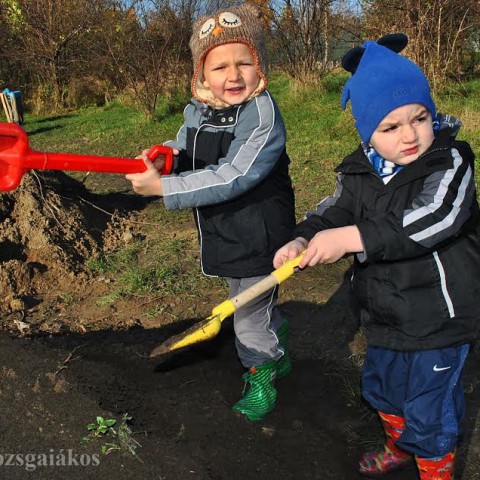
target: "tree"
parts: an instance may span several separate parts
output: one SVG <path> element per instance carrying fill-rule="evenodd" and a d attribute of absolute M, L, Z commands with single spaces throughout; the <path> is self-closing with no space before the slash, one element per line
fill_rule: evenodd
<path fill-rule="evenodd" d="M 0 38 L 3 40 L 0 43 L 0 91 L 7 87 L 13 90 L 18 89 L 25 83 L 22 73 L 22 68 L 14 54 L 18 39 L 18 26 L 16 16 L 16 2 L 0 1 L 0 19 L 4 20 L 0 22 Z"/>
<path fill-rule="evenodd" d="M 104 32 L 103 37 L 107 62 L 114 71 L 118 82 L 132 92 L 138 104 L 148 116 L 155 116 L 159 96 L 167 96 L 173 92 L 186 90 L 191 73 L 191 57 L 188 45 L 196 3 L 191 2 L 180 2 L 174 10 L 169 2 L 137 2 L 122 8 L 122 13 L 115 18 L 114 28 Z"/>
<path fill-rule="evenodd" d="M 396 32 L 404 32 L 409 38 L 409 46 L 405 52 L 424 70 L 432 83 L 434 89 L 440 87 L 448 77 L 457 76 L 465 47 L 471 35 L 480 24 L 480 8 L 478 0 L 464 0 L 460 2 L 453 0 L 430 0 L 422 2 L 411 0 L 365 0 L 364 5 L 365 34 L 369 38 L 377 38 L 387 33 Z"/>
<path fill-rule="evenodd" d="M 332 51 L 345 35 L 355 18 L 346 6 L 344 1 L 334 0 L 284 0 L 272 3 L 272 20 L 274 41 L 276 45 L 276 59 L 284 70 L 295 78 L 317 80 L 332 68 Z"/>
<path fill-rule="evenodd" d="M 48 97 L 51 107 L 64 106 L 68 83 L 76 67 L 87 64 L 89 60 L 83 47 L 95 30 L 100 26 L 103 19 L 105 10 L 114 2 L 109 0 L 1 0 L 6 8 L 6 20 L 11 31 L 16 34 L 16 47 L 9 55 L 23 65 L 24 74 L 39 90 L 43 89 Z"/>

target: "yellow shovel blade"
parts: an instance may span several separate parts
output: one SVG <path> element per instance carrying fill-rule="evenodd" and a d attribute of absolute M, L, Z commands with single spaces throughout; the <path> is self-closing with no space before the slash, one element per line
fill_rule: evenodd
<path fill-rule="evenodd" d="M 191 327 L 183 333 L 176 335 L 172 337 L 152 350 L 149 357 L 154 357 L 188 346 L 213 338 L 219 333 L 221 326 L 221 321 L 218 315 L 211 316 Z"/>
<path fill-rule="evenodd" d="M 235 312 L 235 307 L 230 300 L 226 300 L 215 307 L 212 311 L 212 315 L 191 327 L 184 332 L 174 336 L 152 350 L 149 357 L 154 357 L 188 346 L 211 339 L 219 333 L 221 326 L 221 322 L 231 315 Z"/>

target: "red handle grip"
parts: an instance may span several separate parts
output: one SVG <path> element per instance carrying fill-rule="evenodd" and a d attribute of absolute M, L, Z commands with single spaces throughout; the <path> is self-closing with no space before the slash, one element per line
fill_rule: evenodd
<path fill-rule="evenodd" d="M 166 175 L 170 174 L 173 168 L 173 152 L 171 147 L 160 145 L 154 145 L 149 151 L 147 155 L 149 160 L 153 161 L 160 155 L 165 155 L 165 162 L 163 167 L 161 171 L 161 175 Z"/>

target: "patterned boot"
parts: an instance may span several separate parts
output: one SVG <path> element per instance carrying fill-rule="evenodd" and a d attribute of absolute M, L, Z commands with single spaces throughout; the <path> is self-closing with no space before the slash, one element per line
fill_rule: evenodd
<path fill-rule="evenodd" d="M 282 378 L 286 376 L 290 373 L 292 369 L 289 355 L 288 350 L 288 329 L 289 325 L 287 320 L 285 320 L 280 327 L 277 332 L 278 339 L 280 345 L 284 351 L 283 356 L 277 361 L 276 372 L 278 378 Z"/>
<path fill-rule="evenodd" d="M 363 475 L 374 477 L 385 475 L 393 471 L 409 467 L 414 465 L 414 457 L 410 454 L 397 447 L 395 443 L 404 431 L 405 427 L 405 421 L 403 417 L 378 412 L 384 428 L 386 436 L 386 442 L 383 450 L 365 453 L 362 457 L 359 463 L 359 472 Z"/>
<path fill-rule="evenodd" d="M 442 457 L 428 459 L 416 457 L 416 461 L 420 475 L 420 480 L 453 480 L 454 478 L 455 452 L 451 452 Z"/>
<path fill-rule="evenodd" d="M 270 361 L 262 365 L 250 368 L 243 376 L 245 383 L 243 391 L 243 398 L 238 401 L 232 408 L 233 411 L 243 414 L 251 421 L 256 421 L 260 420 L 268 413 L 274 409 L 277 395 L 274 385 L 276 374 L 276 367 L 278 362 L 274 361 Z M 248 383 L 251 386 L 245 394 Z"/>

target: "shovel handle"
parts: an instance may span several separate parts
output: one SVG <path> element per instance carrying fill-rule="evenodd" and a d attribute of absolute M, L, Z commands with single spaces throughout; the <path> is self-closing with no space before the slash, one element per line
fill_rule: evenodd
<path fill-rule="evenodd" d="M 21 182 L 22 177 L 29 169 L 48 170 L 87 171 L 109 173 L 140 173 L 146 170 L 145 163 L 140 159 L 101 156 L 64 153 L 52 153 L 32 150 L 29 146 L 28 136 L 24 129 L 15 124 L 0 122 L 0 191 L 9 191 L 15 189 Z M 164 155 L 165 159 L 161 174 L 169 174 L 173 166 L 173 151 L 171 147 L 160 145 L 154 145 L 149 151 L 148 156 L 153 161 L 160 155 Z"/>
<path fill-rule="evenodd" d="M 256 298 L 284 281 L 293 275 L 302 259 L 304 254 L 303 253 L 298 256 L 286 262 L 286 263 L 263 279 L 244 291 L 228 300 L 226 301 L 232 303 L 235 310 L 247 304 Z M 214 316 L 216 313 L 216 308 L 211 312 Z"/>

